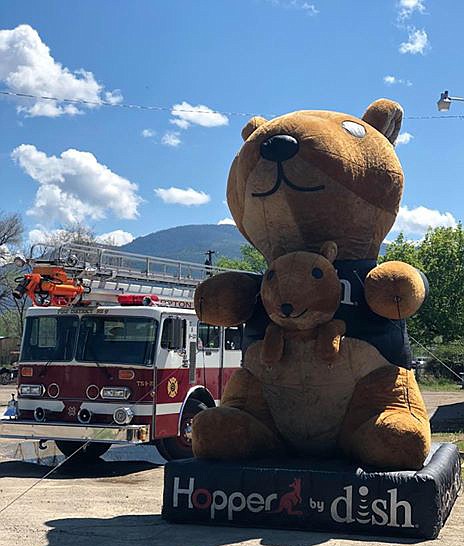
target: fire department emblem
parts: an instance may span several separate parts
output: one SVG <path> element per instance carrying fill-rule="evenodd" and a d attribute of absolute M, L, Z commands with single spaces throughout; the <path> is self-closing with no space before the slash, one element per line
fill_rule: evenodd
<path fill-rule="evenodd" d="M 167 392 L 169 397 L 174 398 L 178 393 L 178 382 L 177 378 L 174 377 L 170 377 L 167 383 Z"/>
<path fill-rule="evenodd" d="M 75 417 L 76 415 L 76 407 L 72 406 L 70 406 L 67 411 L 69 416 L 71 417 Z"/>

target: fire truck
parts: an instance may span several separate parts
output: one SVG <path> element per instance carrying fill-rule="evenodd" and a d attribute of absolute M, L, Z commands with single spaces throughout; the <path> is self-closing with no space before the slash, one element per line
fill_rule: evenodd
<path fill-rule="evenodd" d="M 75 453 L 72 459 L 90 461 L 99 457 L 113 444 L 154 444 L 166 459 L 191 457 L 191 423 L 195 414 L 218 403 L 224 387 L 234 370 L 241 366 L 242 327 L 221 328 L 201 323 L 195 314 L 193 300 L 195 286 L 209 275 L 215 274 L 220 268 L 123 252 L 99 246 L 68 244 L 63 246 L 41 248 L 39 257 L 34 259 L 34 248 L 27 264 L 28 271 L 20 280 L 14 295 L 18 298 L 29 297 L 33 304 L 27 311 L 20 354 L 17 390 L 0 422 L 0 437 L 43 441 L 53 440 L 65 456 Z"/>

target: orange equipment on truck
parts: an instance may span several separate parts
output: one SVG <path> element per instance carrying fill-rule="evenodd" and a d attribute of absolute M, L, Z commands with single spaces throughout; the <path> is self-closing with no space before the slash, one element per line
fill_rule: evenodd
<path fill-rule="evenodd" d="M 50 266 L 39 266 L 33 268 L 32 272 L 18 279 L 20 282 L 12 294 L 16 299 L 20 299 L 26 295 L 31 299 L 34 305 L 39 306 L 67 306 L 77 302 L 84 293 L 89 292 L 89 289 L 84 286 L 81 279 L 69 277 L 62 267 Z"/>

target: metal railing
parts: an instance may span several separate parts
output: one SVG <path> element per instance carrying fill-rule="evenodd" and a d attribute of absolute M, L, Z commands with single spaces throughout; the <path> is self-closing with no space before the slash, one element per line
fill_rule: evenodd
<path fill-rule="evenodd" d="M 60 266 L 75 273 L 92 277 L 111 279 L 121 278 L 149 282 L 175 283 L 179 285 L 194 286 L 206 278 L 220 272 L 232 271 L 229 269 L 183 261 L 137 254 L 117 250 L 100 245 L 71 243 L 56 246 L 52 245 L 36 244 L 31 247 L 29 263 L 34 264 L 48 264 Z"/>

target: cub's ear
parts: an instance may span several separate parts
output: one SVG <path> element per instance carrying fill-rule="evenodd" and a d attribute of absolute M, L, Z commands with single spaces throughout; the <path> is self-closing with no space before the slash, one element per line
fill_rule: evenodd
<path fill-rule="evenodd" d="M 362 119 L 380 132 L 394 145 L 400 130 L 403 116 L 403 109 L 398 103 L 387 99 L 378 99 L 369 106 L 363 116 Z"/>
<path fill-rule="evenodd" d="M 320 254 L 324 256 L 326 258 L 331 262 L 333 262 L 337 256 L 338 248 L 336 243 L 332 241 L 327 241 L 321 246 L 320 250 Z"/>
<path fill-rule="evenodd" d="M 256 116 L 251 118 L 242 130 L 241 135 L 244 141 L 246 141 L 257 128 L 268 121 L 264 118 L 259 116 Z"/>

